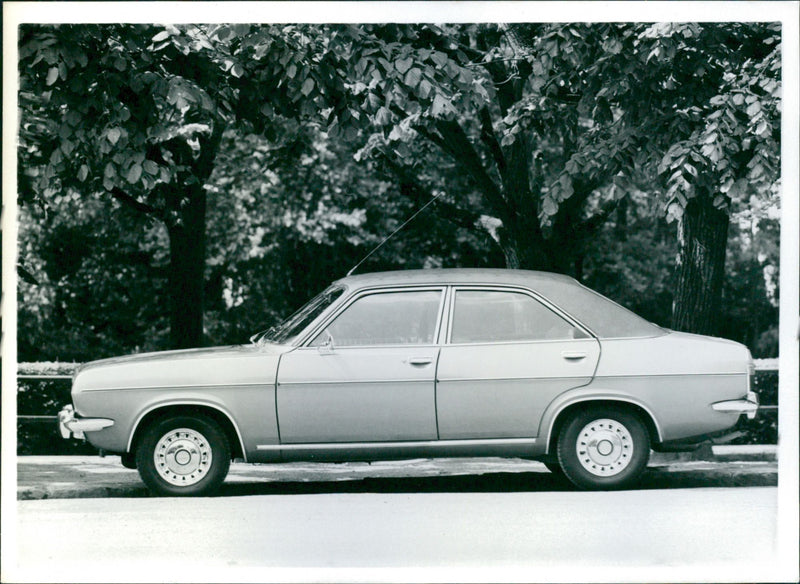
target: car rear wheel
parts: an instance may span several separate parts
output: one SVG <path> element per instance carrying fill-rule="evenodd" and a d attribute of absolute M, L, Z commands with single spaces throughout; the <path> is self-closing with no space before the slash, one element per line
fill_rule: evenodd
<path fill-rule="evenodd" d="M 630 486 L 641 476 L 649 461 L 650 446 L 648 432 L 639 417 L 632 413 L 604 407 L 584 410 L 573 415 L 563 427 L 558 440 L 558 456 L 560 465 L 568 479 L 580 489 L 618 489 Z"/>
<path fill-rule="evenodd" d="M 170 496 L 204 496 L 214 493 L 223 482 L 229 470 L 231 455 L 229 443 L 223 431 L 215 422 L 203 416 L 174 416 L 157 421 L 145 430 L 136 452 L 136 464 L 143 482 L 156 494 Z"/>

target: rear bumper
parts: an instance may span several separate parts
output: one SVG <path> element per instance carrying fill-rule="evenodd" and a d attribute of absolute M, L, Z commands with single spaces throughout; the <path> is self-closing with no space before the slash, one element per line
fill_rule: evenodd
<path fill-rule="evenodd" d="M 754 392 L 748 392 L 746 399 L 724 401 L 715 403 L 711 405 L 712 409 L 720 412 L 745 414 L 749 420 L 755 418 L 759 405 L 758 395 Z"/>
<path fill-rule="evenodd" d="M 73 405 L 67 405 L 58 413 L 58 423 L 61 436 L 66 439 L 73 438 L 85 439 L 85 432 L 95 432 L 110 427 L 114 425 L 114 420 L 103 418 L 76 418 Z"/>

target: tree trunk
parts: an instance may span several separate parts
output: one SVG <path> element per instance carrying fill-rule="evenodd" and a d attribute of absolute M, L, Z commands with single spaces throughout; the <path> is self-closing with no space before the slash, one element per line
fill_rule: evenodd
<path fill-rule="evenodd" d="M 525 218 L 517 216 L 511 225 L 504 225 L 499 231 L 499 242 L 504 254 L 507 268 L 550 271 L 554 269 L 546 242 L 538 222 L 538 218 L 534 215 L 533 217 Z"/>
<path fill-rule="evenodd" d="M 688 332 L 713 335 L 718 333 L 718 329 L 729 219 L 726 213 L 713 207 L 710 197 L 699 196 L 689 201 L 685 209 L 679 228 L 679 244 L 676 288 L 673 306 L 672 329 Z"/>
<path fill-rule="evenodd" d="M 169 292 L 170 310 L 170 331 L 171 347 L 176 349 L 197 347 L 203 345 L 203 307 L 205 252 L 205 231 L 206 197 L 203 187 L 195 187 L 188 198 L 183 198 L 184 204 L 179 206 L 180 222 L 168 225 L 170 244 Z"/>

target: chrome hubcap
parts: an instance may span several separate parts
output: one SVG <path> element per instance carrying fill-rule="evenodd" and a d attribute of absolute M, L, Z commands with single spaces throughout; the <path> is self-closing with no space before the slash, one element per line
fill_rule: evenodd
<path fill-rule="evenodd" d="M 632 436 L 625 426 L 612 419 L 597 419 L 588 424 L 579 432 L 576 444 L 576 451 L 581 465 L 591 474 L 602 477 L 613 476 L 623 471 L 631 462 L 634 449 Z"/>
<path fill-rule="evenodd" d="M 154 458 L 156 469 L 161 478 L 173 485 L 180 486 L 189 486 L 195 484 L 205 477 L 209 470 L 212 460 L 212 453 L 210 445 L 203 435 L 195 430 L 186 428 L 180 428 L 169 432 L 160 439 L 155 447 Z"/>

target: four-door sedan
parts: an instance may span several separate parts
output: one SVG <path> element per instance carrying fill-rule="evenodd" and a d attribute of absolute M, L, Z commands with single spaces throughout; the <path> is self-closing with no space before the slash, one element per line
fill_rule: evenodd
<path fill-rule="evenodd" d="M 96 361 L 82 366 L 74 376 L 71 405 L 59 414 L 62 435 L 86 438 L 94 447 L 121 455 L 124 466 L 136 467 L 150 490 L 163 495 L 206 495 L 221 486 L 233 457 L 252 462 L 377 460 L 424 457 L 499 456 L 538 459 L 582 489 L 609 489 L 630 486 L 645 470 L 651 450 L 678 450 L 733 427 L 742 413 L 754 417 L 759 402 L 751 389 L 752 361 L 747 347 L 730 341 L 669 331 L 648 322 L 566 276 L 518 270 L 456 269 L 388 272 L 353 276 L 337 281 L 277 327 L 256 336 L 251 345 L 154 353 Z"/>

